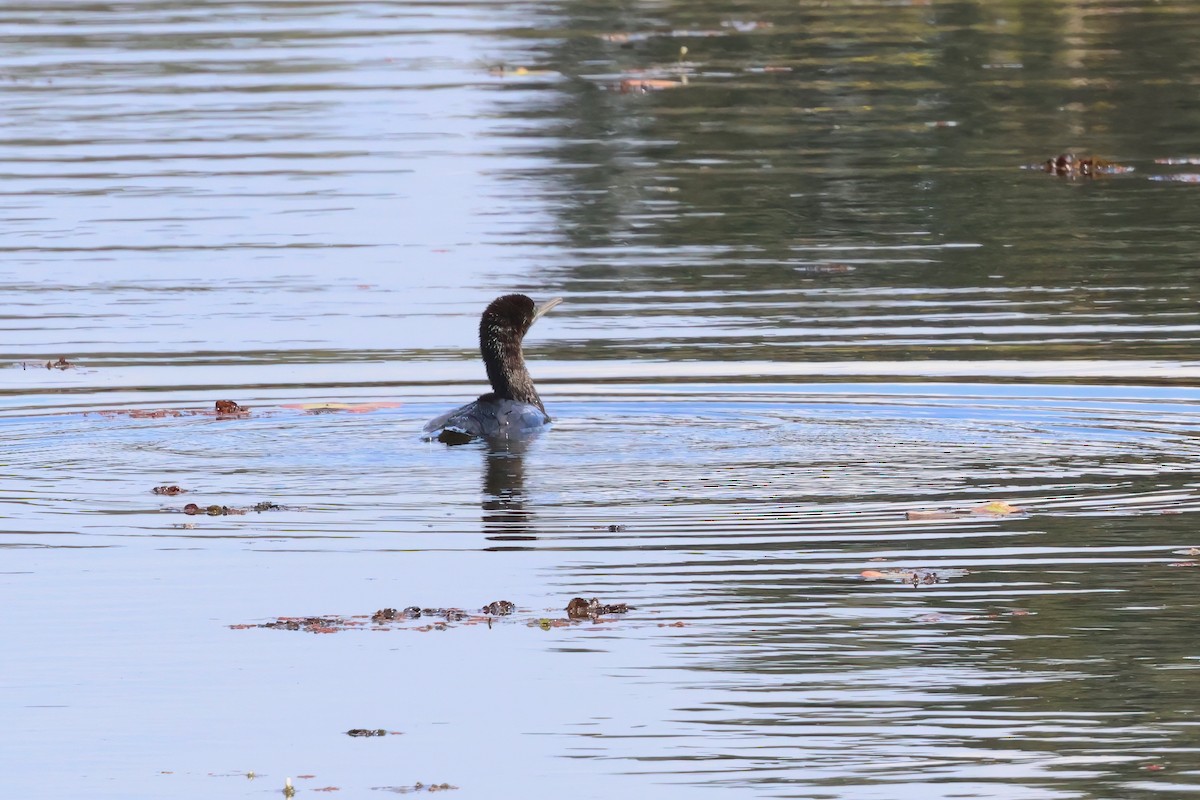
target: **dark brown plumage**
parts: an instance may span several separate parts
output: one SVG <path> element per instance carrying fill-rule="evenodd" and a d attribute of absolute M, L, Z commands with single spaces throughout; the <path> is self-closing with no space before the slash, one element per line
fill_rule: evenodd
<path fill-rule="evenodd" d="M 425 436 L 450 443 L 458 443 L 477 438 L 511 438 L 537 430 L 550 421 L 525 363 L 522 347 L 524 336 L 539 317 L 562 302 L 562 298 L 555 298 L 539 306 L 523 294 L 512 294 L 497 298 L 484 310 L 479 327 L 480 350 L 492 390 L 470 403 L 430 421 L 424 428 Z"/>

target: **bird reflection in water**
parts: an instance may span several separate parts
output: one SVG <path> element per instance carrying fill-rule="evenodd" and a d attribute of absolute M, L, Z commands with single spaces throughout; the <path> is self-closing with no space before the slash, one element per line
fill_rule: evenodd
<path fill-rule="evenodd" d="M 484 457 L 482 504 L 484 534 L 489 541 L 504 542 L 534 541 L 538 537 L 532 534 L 534 515 L 528 507 L 525 489 L 525 454 L 533 440 L 527 438 L 514 440 L 493 440 L 487 442 Z M 526 549 L 521 547 L 489 547 L 493 550 Z"/>

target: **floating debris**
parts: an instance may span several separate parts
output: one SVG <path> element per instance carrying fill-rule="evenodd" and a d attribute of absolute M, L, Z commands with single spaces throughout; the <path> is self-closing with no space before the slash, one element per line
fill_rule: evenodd
<path fill-rule="evenodd" d="M 724 37 L 773 28 L 773 23 L 764 21 L 725 20 L 721 22 L 721 29 L 682 29 L 641 32 L 616 32 L 601 34 L 597 37 L 606 42 L 624 45 L 646 41 L 656 38 L 709 38 Z"/>
<path fill-rule="evenodd" d="M 556 619 L 548 618 L 540 618 L 529 623 L 530 628 L 535 626 L 547 631 L 555 627 L 568 627 L 572 624 L 571 620 Z"/>
<path fill-rule="evenodd" d="M 833 262 L 835 263 L 821 263 L 797 265 L 793 267 L 794 271 L 801 273 L 812 274 L 842 274 L 856 271 L 856 267 L 849 264 Z"/>
<path fill-rule="evenodd" d="M 163 408 L 155 409 L 133 408 L 105 409 L 93 412 L 84 412 L 84 417 L 94 413 L 104 417 L 126 416 L 135 419 L 154 419 L 199 416 L 217 417 L 218 419 L 240 417 L 248 415 L 249 409 L 228 401 L 220 401 L 215 408 Z M 222 410 L 234 407 L 237 411 Z M 232 403 L 232 406 L 224 406 L 225 403 Z"/>
<path fill-rule="evenodd" d="M 458 789 L 459 787 L 446 783 L 426 785 L 420 782 L 418 782 L 411 786 L 397 787 L 388 786 L 372 787 L 372 790 L 379 791 L 386 791 L 401 794 L 421 792 L 434 792 L 452 790 Z"/>
<path fill-rule="evenodd" d="M 928 520 L 955 519 L 978 517 L 1001 517 L 1017 515 L 1026 516 L 1025 510 L 1003 501 L 991 501 L 991 502 L 966 510 L 943 509 L 929 510 L 914 510 L 906 512 L 905 517 L 909 521 Z"/>
<path fill-rule="evenodd" d="M 215 402 L 215 410 L 218 417 L 229 416 L 241 416 L 249 413 L 249 409 L 229 400 L 219 400 Z"/>
<path fill-rule="evenodd" d="M 558 77 L 562 74 L 553 70 L 546 69 L 530 68 L 522 66 L 496 65 L 488 69 L 488 74 L 497 77 L 507 78 L 516 77 Z"/>
<path fill-rule="evenodd" d="M 132 419 L 156 419 L 170 417 L 178 417 L 202 414 L 212 414 L 216 412 L 194 409 L 187 410 L 169 409 L 106 409 L 94 413 L 104 417 L 127 416 Z"/>
<path fill-rule="evenodd" d="M 635 609 L 625 604 L 601 604 L 597 598 L 593 598 L 589 601 L 577 596 L 569 602 L 566 609 L 569 619 L 583 619 L 590 618 L 594 620 L 603 615 L 618 614 L 623 614 Z"/>
<path fill-rule="evenodd" d="M 187 490 L 175 485 L 162 485 L 153 488 L 152 492 L 157 495 L 175 496 L 187 492 Z"/>
<path fill-rule="evenodd" d="M 991 501 L 985 504 L 972 508 L 970 513 L 974 515 L 1004 516 L 1024 513 L 1023 509 L 1013 506 L 1005 501 Z"/>
<path fill-rule="evenodd" d="M 730 19 L 720 22 L 721 28 L 730 29 L 738 33 L 747 33 L 762 30 L 770 29 L 774 27 L 774 23 L 767 21 Z"/>
<path fill-rule="evenodd" d="M 912 510 L 905 513 L 906 520 L 915 521 L 947 519 L 956 519 L 970 516 L 968 512 L 955 511 L 950 509 L 937 509 L 935 510 Z"/>
<path fill-rule="evenodd" d="M 269 511 L 279 511 L 286 510 L 285 507 L 268 501 L 263 501 L 252 506 L 246 507 L 233 507 L 215 504 L 202 507 L 195 503 L 190 503 L 184 506 L 182 512 L 188 515 L 197 515 L 206 514 L 210 516 L 244 515 L 251 511 L 258 513 Z M 160 492 L 156 489 L 155 494 L 174 494 L 181 493 L 187 490 L 180 490 L 176 492 Z M 179 488 L 177 487 L 158 487 L 162 488 Z"/>
<path fill-rule="evenodd" d="M 45 362 L 37 361 L 24 361 L 16 362 L 15 366 L 19 365 L 24 370 L 44 368 L 48 370 L 65 370 L 78 368 L 76 364 L 69 361 L 64 357 L 60 357 L 57 361 L 51 360 Z"/>
<path fill-rule="evenodd" d="M 312 633 L 334 633 L 349 627 L 362 625 L 362 622 L 336 617 L 306 617 L 298 618 L 280 617 L 274 621 L 251 627 L 259 627 L 280 630 L 302 631 Z M 241 629 L 247 626 L 230 626 L 236 629 Z"/>
<path fill-rule="evenodd" d="M 416 616 L 419 617 L 440 617 L 449 622 L 455 622 L 467 619 L 468 614 L 462 610 L 457 608 L 422 608 Z M 406 614 L 409 612 L 406 608 Z"/>
<path fill-rule="evenodd" d="M 1030 168 L 1037 168 L 1044 172 L 1064 177 L 1076 178 L 1081 177 L 1094 177 L 1098 175 L 1123 174 L 1134 171 L 1134 168 L 1091 156 L 1084 157 L 1069 153 L 1064 153 L 1048 159 L 1040 165 Z"/>
<path fill-rule="evenodd" d="M 389 735 L 389 731 L 382 729 L 352 729 L 345 732 L 347 736 L 356 737 L 381 737 Z"/>
<path fill-rule="evenodd" d="M 1017 608 L 990 612 L 982 616 L 988 619 L 998 619 L 1002 617 L 1014 617 L 1035 616 L 1037 613 L 1026 609 Z"/>
<path fill-rule="evenodd" d="M 331 633 L 354 629 L 378 631 L 405 630 L 420 632 L 443 631 L 459 623 L 465 626 L 483 625 L 490 628 L 499 617 L 513 617 L 518 605 L 509 600 L 498 600 L 485 605 L 477 613 L 469 613 L 459 608 L 426 608 L 411 606 L 405 608 L 385 607 L 369 615 L 341 616 L 336 615 L 293 617 L 280 617 L 265 623 L 249 623 L 228 625 L 235 630 L 261 628 L 319 633 Z M 568 606 L 569 619 L 526 619 L 527 624 L 547 628 L 568 626 L 586 618 L 597 622 L 602 615 L 623 614 L 633 609 L 625 604 L 602 604 L 594 598 L 590 601 L 575 597 Z M 416 620 L 428 621 L 423 624 L 413 625 Z"/>
<path fill-rule="evenodd" d="M 501 600 L 490 603 L 482 608 L 483 613 L 495 616 L 507 616 L 512 614 L 516 608 L 515 604 L 506 600 Z"/>
<path fill-rule="evenodd" d="M 945 569 L 938 571 L 920 568 L 919 569 L 900 568 L 896 569 L 874 570 L 865 570 L 859 575 L 866 580 L 886 580 L 914 585 L 929 585 L 944 582 L 951 578 L 961 577 L 969 574 L 967 570 L 959 569 Z"/>
<path fill-rule="evenodd" d="M 643 94 L 656 91 L 679 88 L 687 85 L 686 76 L 682 76 L 680 80 L 641 78 L 627 78 L 620 81 L 617 88 L 622 93 L 636 93 Z"/>

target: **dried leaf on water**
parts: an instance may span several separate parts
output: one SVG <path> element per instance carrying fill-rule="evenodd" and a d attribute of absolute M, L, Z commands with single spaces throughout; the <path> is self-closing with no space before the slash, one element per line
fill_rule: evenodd
<path fill-rule="evenodd" d="M 516 608 L 515 604 L 510 601 L 505 600 L 501 600 L 490 603 L 482 608 L 482 613 L 498 616 L 507 616 L 512 614 Z"/>
<path fill-rule="evenodd" d="M 911 510 L 906 512 L 905 516 L 907 520 L 913 521 L 968 518 L 973 517 L 1001 517 L 1015 515 L 1022 515 L 1026 513 L 1024 509 L 1010 504 L 1004 501 L 990 501 L 990 502 L 964 510 L 947 509 L 919 510 Z"/>
<path fill-rule="evenodd" d="M 1038 167 L 1041 171 L 1062 177 L 1075 178 L 1083 178 L 1132 172 L 1134 168 L 1092 156 L 1081 156 L 1071 153 L 1065 153 L 1049 158 Z"/>
<path fill-rule="evenodd" d="M 249 409 L 231 400 L 219 400 L 215 402 L 215 410 L 219 418 L 226 416 L 242 416 L 249 413 Z"/>
<path fill-rule="evenodd" d="M 915 510 L 907 511 L 905 515 L 906 519 L 911 521 L 920 520 L 954 519 L 966 516 L 965 512 L 957 512 L 946 509 L 939 509 L 935 510 Z"/>
<path fill-rule="evenodd" d="M 312 633 L 335 633 L 353 627 L 361 625 L 361 622 L 338 617 L 280 617 L 273 621 L 254 626 L 255 627 L 282 630 L 302 631 Z M 229 626 L 235 629 L 243 629 L 244 626 Z"/>
<path fill-rule="evenodd" d="M 958 569 L 949 569 L 935 570 L 920 568 L 915 569 L 903 568 L 880 570 L 866 570 L 860 573 L 860 577 L 869 580 L 884 580 L 915 585 L 929 585 L 945 581 L 951 578 L 961 577 L 968 574 L 968 570 Z"/>
<path fill-rule="evenodd" d="M 1024 513 L 1023 509 L 1014 506 L 1004 501 L 990 501 L 988 503 L 972 508 L 970 513 L 977 515 L 1004 516 Z"/>
<path fill-rule="evenodd" d="M 621 93 L 644 93 L 679 88 L 687 85 L 686 78 L 678 80 L 643 78 L 627 78 L 620 81 L 618 88 Z"/>
<path fill-rule="evenodd" d="M 152 489 L 152 492 L 157 495 L 175 496 L 187 492 L 187 490 L 175 485 L 160 485 Z"/>
<path fill-rule="evenodd" d="M 421 632 L 444 631 L 452 627 L 479 626 L 489 628 L 516 613 L 517 605 L 509 600 L 497 600 L 483 606 L 476 612 L 467 612 L 460 608 L 422 607 L 413 605 L 404 608 L 386 607 L 367 615 L 341 616 L 282 616 L 265 623 L 228 625 L 232 629 L 261 628 L 319 633 L 331 633 L 354 629 L 384 632 L 389 631 L 410 631 Z M 602 621 L 603 615 L 622 614 L 634 609 L 625 604 L 603 604 L 594 598 L 590 601 L 575 597 L 569 609 L 577 615 L 568 619 L 522 618 L 526 624 L 545 628 L 569 626 L 582 619 Z M 412 625 L 417 619 L 427 624 Z M 512 623 L 518 620 L 507 619 L 502 622 Z"/>
<path fill-rule="evenodd" d="M 577 596 L 569 602 L 566 608 L 566 612 L 571 619 L 583 619 L 588 618 L 595 619 L 603 615 L 614 614 L 623 614 L 635 609 L 625 604 L 601 604 L 597 598 L 593 598 L 589 601 Z"/>
<path fill-rule="evenodd" d="M 276 511 L 285 510 L 285 507 L 268 501 L 263 501 L 252 506 L 246 507 L 233 507 L 215 504 L 202 507 L 195 503 L 190 503 L 184 506 L 182 512 L 188 515 L 198 515 L 205 514 L 211 516 L 237 516 L 244 515 L 251 511 L 259 513 L 266 511 Z M 166 492 L 162 494 L 171 494 Z"/>
<path fill-rule="evenodd" d="M 383 791 L 401 794 L 421 792 L 434 792 L 454 790 L 459 787 L 445 783 L 428 785 L 418 782 L 411 786 L 407 786 L 397 787 L 391 786 L 371 787 L 375 791 Z"/>
<path fill-rule="evenodd" d="M 69 361 L 65 357 L 61 357 L 56 360 L 51 360 L 43 362 L 39 361 L 21 361 L 17 362 L 12 366 L 20 366 L 22 370 L 37 369 L 44 368 L 48 370 L 62 370 L 75 369 L 78 365 Z"/>
<path fill-rule="evenodd" d="M 536 68 L 531 68 L 523 66 L 497 65 L 489 68 L 488 73 L 493 76 L 505 78 L 514 77 L 558 77 L 561 73 L 553 70 Z"/>

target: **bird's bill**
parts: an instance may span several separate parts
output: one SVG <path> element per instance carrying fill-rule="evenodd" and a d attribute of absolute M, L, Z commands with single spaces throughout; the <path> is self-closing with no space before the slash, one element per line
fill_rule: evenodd
<path fill-rule="evenodd" d="M 533 319 L 535 321 L 546 313 L 554 308 L 563 302 L 563 297 L 555 297 L 535 307 Z"/>

